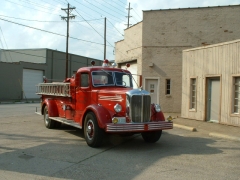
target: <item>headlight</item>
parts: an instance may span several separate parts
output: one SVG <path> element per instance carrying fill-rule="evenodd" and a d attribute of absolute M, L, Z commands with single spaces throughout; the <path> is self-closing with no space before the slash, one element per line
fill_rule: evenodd
<path fill-rule="evenodd" d="M 161 108 L 159 104 L 154 104 L 154 105 L 156 112 L 160 112 L 161 110 Z"/>
<path fill-rule="evenodd" d="M 116 104 L 114 107 L 114 109 L 116 112 L 120 112 L 122 110 L 122 106 L 120 104 Z"/>

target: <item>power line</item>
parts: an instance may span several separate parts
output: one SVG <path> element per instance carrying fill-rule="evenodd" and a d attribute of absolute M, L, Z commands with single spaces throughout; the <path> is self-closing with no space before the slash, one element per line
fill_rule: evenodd
<path fill-rule="evenodd" d="M 96 32 L 103 38 L 104 38 L 94 27 L 87 22 L 94 30 Z M 77 10 L 75 10 L 80 16 L 84 19 L 80 14 L 80 13 L 77 12 Z M 107 41 L 110 45 L 111 47 L 115 47 L 111 45 L 112 44 Z"/>
<path fill-rule="evenodd" d="M 124 5 L 127 5 L 124 3 L 120 0 L 121 1 L 117 1 L 120 2 Z"/>
<path fill-rule="evenodd" d="M 110 5 L 116 9 L 122 12 L 122 13 L 126 13 L 115 6 L 111 5 L 113 4 L 108 3 L 108 1 L 107 0 L 104 2 Z"/>
<path fill-rule="evenodd" d="M 47 21 L 35 20 L 20 18 L 12 17 L 10 16 L 0 15 L 1 16 L 9 18 L 17 19 L 27 21 L 43 22 L 63 22 L 61 21 Z M 98 19 L 92 19 L 86 20 L 87 21 L 95 21 L 104 19 L 105 18 L 100 18 Z M 85 20 L 81 20 L 83 21 L 71 21 L 74 22 L 85 22 L 86 21 Z"/>
<path fill-rule="evenodd" d="M 115 17 L 117 16 L 111 14 L 108 12 L 104 10 L 103 10 L 97 6 L 92 3 L 90 3 L 90 2 L 85 0 L 85 1 L 99 9 L 104 12 L 118 19 L 119 19 L 119 17 Z"/>
<path fill-rule="evenodd" d="M 102 3 L 102 4 L 97 1 L 94 1 L 101 5 L 114 12 L 118 14 L 120 13 L 118 12 L 117 12 L 114 10 L 106 6 Z M 109 4 L 109 3 L 105 2 L 108 4 Z M 110 5 L 111 5 L 112 4 L 110 4 Z"/>
<path fill-rule="evenodd" d="M 112 25 L 119 33 L 120 34 L 123 36 L 125 36 L 116 28 L 115 27 L 112 23 L 108 20 L 110 23 L 111 24 L 112 24 Z"/>
<path fill-rule="evenodd" d="M 35 5 L 33 6 L 38 6 L 38 7 L 46 9 L 46 8 L 50 10 L 54 10 L 53 9 L 38 3 L 27 0 L 18 0 L 25 3 Z"/>
<path fill-rule="evenodd" d="M 8 48 L 8 46 L 5 38 L 1 27 L 0 28 L 1 32 L 3 37 L 3 39 L 7 48 Z M 7 57 L 5 53 L 4 52 L 5 56 L 5 57 L 7 61 Z M 12 59 L 11 55 L 9 53 L 10 58 Z"/>
<path fill-rule="evenodd" d="M 115 0 L 111 2 L 113 2 L 119 6 L 123 6 L 119 4 L 117 2 L 120 2 Z M 127 4 L 123 3 L 125 7 Z M 121 2 L 121 1 L 120 1 Z"/>
<path fill-rule="evenodd" d="M 25 7 L 31 9 L 37 10 L 42 12 L 55 15 L 60 15 L 58 14 L 53 13 L 45 11 L 44 11 L 37 9 L 31 7 L 25 6 L 21 4 L 16 3 L 8 0 L 4 0 L 14 4 Z"/>
<path fill-rule="evenodd" d="M 73 1 L 75 1 L 83 6 L 84 6 L 89 9 L 93 11 L 94 12 L 98 12 L 96 13 L 103 14 L 101 12 L 97 11 L 96 10 L 89 7 L 75 0 Z M 117 21 L 118 23 L 119 19 L 120 18 L 114 18 L 116 22 Z M 88 0 L 87 2 L 89 3 Z M 94 6 L 95 6 L 95 5 L 94 4 Z M 97 8 L 98 8 L 98 7 L 97 6 Z M 100 8 L 100 10 L 101 10 L 101 9 Z M 116 21 L 116 19 L 117 19 L 117 20 Z"/>
<path fill-rule="evenodd" d="M 33 27 L 18 23 L 4 19 L 0 18 L 0 20 L 6 21 L 12 23 L 22 26 L 30 28 L 41 31 L 49 33 L 56 35 L 63 36 L 61 37 L 66 37 L 66 36 L 61 34 L 52 32 L 45 30 Z M 95 42 L 90 41 L 77 38 L 69 36 L 69 38 L 78 40 L 91 43 L 96 44 L 103 45 L 103 44 Z"/>
<path fill-rule="evenodd" d="M 141 22 L 141 18 L 142 19 L 134 9 L 133 7 L 133 10 L 135 13 L 140 19 Z"/>

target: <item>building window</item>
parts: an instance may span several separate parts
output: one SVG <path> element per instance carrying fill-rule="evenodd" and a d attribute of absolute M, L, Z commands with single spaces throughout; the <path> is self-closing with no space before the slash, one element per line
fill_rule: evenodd
<path fill-rule="evenodd" d="M 233 111 L 235 114 L 239 114 L 240 100 L 240 77 L 234 77 L 234 106 Z"/>
<path fill-rule="evenodd" d="M 170 95 L 171 93 L 171 80 L 170 79 L 166 79 L 166 95 Z"/>
<path fill-rule="evenodd" d="M 190 109 L 196 109 L 196 93 L 197 95 L 196 88 L 196 78 L 191 78 L 190 81 Z"/>

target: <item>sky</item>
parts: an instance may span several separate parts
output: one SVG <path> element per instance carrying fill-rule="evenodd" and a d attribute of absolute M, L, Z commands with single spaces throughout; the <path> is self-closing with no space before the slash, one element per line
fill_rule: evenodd
<path fill-rule="evenodd" d="M 117 41 L 124 39 L 124 31 L 127 27 L 127 19 L 129 2 L 131 7 L 130 14 L 130 24 L 133 25 L 141 21 L 142 21 L 142 11 L 146 10 L 184 8 L 215 6 L 236 5 L 240 4 L 240 0 L 0 0 L 0 49 L 27 49 L 46 48 L 66 52 L 67 21 L 61 19 L 61 17 L 66 17 L 66 12 L 61 8 L 67 8 L 69 2 L 70 6 L 76 8 L 72 10 L 71 15 L 75 15 L 75 19 L 71 19 L 69 23 L 69 39 L 68 52 L 74 54 L 102 60 L 104 59 L 104 19 L 106 16 L 106 45 L 106 58 L 110 60 L 115 60 L 115 55 L 114 46 Z"/>

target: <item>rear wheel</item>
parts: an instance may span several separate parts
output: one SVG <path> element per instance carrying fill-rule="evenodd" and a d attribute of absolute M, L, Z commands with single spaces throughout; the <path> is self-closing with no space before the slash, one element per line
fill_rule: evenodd
<path fill-rule="evenodd" d="M 84 127 L 84 136 L 87 143 L 90 147 L 97 147 L 101 145 L 104 136 L 104 132 L 98 125 L 98 123 L 95 114 L 93 112 L 89 112 L 86 116 L 85 118 Z"/>
<path fill-rule="evenodd" d="M 48 112 L 48 108 L 49 107 L 45 106 L 44 111 L 44 122 L 45 126 L 49 129 L 51 129 L 55 127 L 55 121 L 50 119 L 49 118 Z"/>
<path fill-rule="evenodd" d="M 141 133 L 142 137 L 143 138 L 145 142 L 151 143 L 155 143 L 156 142 L 160 139 L 162 132 L 162 130 L 158 131 L 148 132 L 145 132 Z"/>

